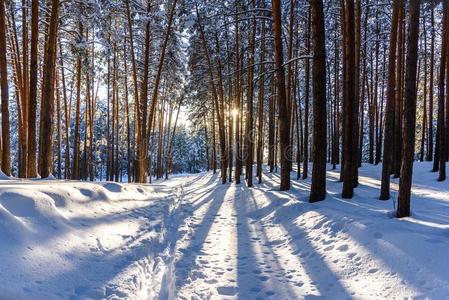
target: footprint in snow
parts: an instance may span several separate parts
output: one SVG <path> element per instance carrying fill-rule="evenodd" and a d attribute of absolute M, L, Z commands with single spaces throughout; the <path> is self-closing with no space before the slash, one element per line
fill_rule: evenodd
<path fill-rule="evenodd" d="M 217 291 L 219 295 L 229 296 L 233 296 L 237 294 L 238 290 L 238 288 L 233 286 L 220 286 L 222 287 L 217 287 Z"/>
<path fill-rule="evenodd" d="M 211 284 L 215 284 L 219 282 L 215 279 L 209 279 L 204 281 L 206 282 L 204 283 Z"/>
<path fill-rule="evenodd" d="M 330 251 L 334 249 L 334 247 L 335 246 L 331 245 L 329 246 L 325 248 L 324 247 L 324 251 L 327 251 L 325 252 Z"/>
<path fill-rule="evenodd" d="M 373 274 L 377 272 L 379 270 L 376 268 L 372 268 L 368 270 L 368 273 Z"/>
<path fill-rule="evenodd" d="M 346 252 L 349 248 L 347 244 L 344 244 L 340 246 L 336 249 L 339 250 L 341 252 Z"/>
<path fill-rule="evenodd" d="M 383 234 L 379 232 L 376 232 L 373 234 L 374 238 L 379 239 L 381 239 L 383 236 Z"/>

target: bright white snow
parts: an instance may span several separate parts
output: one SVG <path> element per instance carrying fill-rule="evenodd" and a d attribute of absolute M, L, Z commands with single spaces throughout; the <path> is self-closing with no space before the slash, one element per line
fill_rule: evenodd
<path fill-rule="evenodd" d="M 364 165 L 360 170 L 360 183 L 353 200 L 340 199 L 341 185 L 338 171 L 328 170 L 328 196 L 325 201 L 313 204 L 307 203 L 311 180 L 292 180 L 292 191 L 278 192 L 278 174 L 265 174 L 263 183 L 252 188 L 233 184 L 222 185 L 218 176 L 208 173 L 181 176 L 149 185 L 74 182 L 50 180 L 29 181 L 11 180 L 0 181 L 0 298 L 75 299 L 97 298 L 166 299 L 295 299 L 324 297 L 334 299 L 357 298 L 367 299 L 417 297 L 437 299 L 449 298 L 449 186 L 447 182 L 437 182 L 429 163 L 415 163 L 412 207 L 413 217 L 399 220 L 393 217 L 395 200 L 378 201 L 381 166 Z"/>

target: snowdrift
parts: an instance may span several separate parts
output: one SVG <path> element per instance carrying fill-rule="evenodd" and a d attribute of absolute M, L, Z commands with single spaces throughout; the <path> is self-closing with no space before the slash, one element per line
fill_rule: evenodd
<path fill-rule="evenodd" d="M 2 282 L 0 286 L 0 298 L 19 299 L 39 299 L 136 298 L 149 299 L 158 297 L 165 272 L 165 262 L 162 258 L 168 246 L 167 221 L 174 212 L 176 200 L 167 188 L 157 185 L 151 186 L 115 183 L 111 182 L 99 183 L 76 182 L 53 180 L 15 180 L 7 177 L 0 179 L 0 278 Z"/>

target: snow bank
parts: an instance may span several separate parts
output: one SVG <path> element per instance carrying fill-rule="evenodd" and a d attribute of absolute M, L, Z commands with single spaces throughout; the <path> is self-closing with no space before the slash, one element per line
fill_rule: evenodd
<path fill-rule="evenodd" d="M 0 180 L 0 260 L 0 299 L 81 299 L 92 298 L 127 299 L 131 298 L 150 299 L 158 297 L 166 269 L 165 261 L 162 257 L 168 253 L 168 222 L 176 212 L 176 201 L 171 188 L 158 184 L 152 186 L 103 182 L 95 183 L 54 180 L 11 180 Z"/>

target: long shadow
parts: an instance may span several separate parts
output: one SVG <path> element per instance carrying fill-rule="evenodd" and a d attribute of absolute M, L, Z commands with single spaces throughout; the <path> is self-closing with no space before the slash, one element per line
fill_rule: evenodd
<path fill-rule="evenodd" d="M 447 268 L 448 262 L 443 260 L 431 265 L 431 258 L 422 255 L 423 251 L 416 251 L 416 242 L 411 237 L 419 232 L 423 236 L 428 237 L 428 245 L 421 245 L 419 249 L 429 249 L 424 251 L 429 253 L 433 251 L 440 252 L 448 249 L 448 244 L 443 237 L 449 235 L 443 230 L 438 229 L 435 233 L 429 236 L 428 230 L 421 228 L 423 225 L 399 221 L 395 219 L 385 219 L 385 216 L 379 215 L 378 222 L 372 222 L 372 218 L 365 222 L 362 218 L 350 218 L 346 221 L 349 225 L 345 233 L 360 248 L 364 249 L 372 258 L 384 264 L 391 273 L 397 273 L 410 287 L 414 287 L 417 291 L 425 295 L 430 292 L 422 289 L 423 282 L 416 275 L 421 271 L 425 271 L 436 276 L 434 280 L 440 280 L 441 283 L 447 282 Z M 301 214 L 311 210 L 318 211 L 322 217 L 318 224 L 327 224 L 332 231 L 333 236 L 337 235 L 345 226 L 340 224 L 337 219 L 343 219 L 348 217 L 348 213 L 340 212 L 333 210 L 331 214 L 327 209 L 311 209 L 311 207 L 307 207 L 296 216 L 289 216 L 292 218 L 278 218 L 292 237 L 302 231 L 301 236 L 306 233 L 287 219 L 294 220 Z M 418 269 L 398 265 L 398 260 L 399 256 L 401 261 L 408 260 L 417 264 Z M 311 244 L 307 245 L 306 239 L 293 240 L 299 250 L 301 247 L 314 248 Z M 395 228 L 394 232 L 384 232 L 385 222 L 391 222 L 391 228 Z M 354 222 L 365 225 L 368 229 L 360 230 L 350 224 Z M 446 293 L 444 297 L 448 297 L 449 289 L 446 287 L 441 286 L 441 291 L 435 291 L 438 293 Z M 409 239 L 400 236 L 400 231 L 405 232 L 409 232 Z M 378 238 L 384 239 L 380 244 Z M 437 246 L 441 246 L 440 250 L 436 250 Z M 303 204 L 308 206 L 311 204 L 305 203 Z M 379 229 L 377 223 L 381 223 Z M 431 295 L 435 292 L 431 290 Z M 430 277 L 425 279 L 432 280 Z"/>
<path fill-rule="evenodd" d="M 211 228 L 216 218 L 216 216 L 223 203 L 225 192 L 229 189 L 229 185 L 227 184 L 215 187 L 215 192 L 210 193 L 204 201 L 211 198 L 211 202 L 205 214 L 201 223 L 196 226 L 193 235 L 189 238 L 190 242 L 189 246 L 178 250 L 183 254 L 180 260 L 175 263 L 176 286 L 178 290 L 184 285 L 195 265 L 196 258 L 203 254 L 202 249 Z"/>
<path fill-rule="evenodd" d="M 276 214 L 275 221 L 277 220 L 291 237 L 291 243 L 297 253 L 308 253 L 307 260 L 299 255 L 297 260 L 301 261 L 302 265 L 311 279 L 320 296 L 318 297 L 337 299 L 351 299 L 352 296 L 341 283 L 338 277 L 329 267 L 306 237 L 306 233 L 293 223 L 295 219 L 308 210 L 314 210 L 315 205 L 302 202 L 296 203 L 294 208 L 283 206 L 287 201 L 278 198 L 281 192 L 272 190 L 265 190 L 265 186 L 270 186 L 271 182 L 265 182 L 260 189 L 267 194 L 267 198 L 271 201 L 269 204 L 251 213 L 252 217 L 262 218 L 274 212 Z M 300 198 L 305 198 L 308 193 L 306 190 L 308 183 L 303 181 L 294 183 L 297 190 L 294 195 Z M 306 295 L 306 299 L 316 298 L 316 295 Z M 309 264 L 312 262 L 309 258 L 313 258 L 313 266 Z M 292 194 L 289 191 L 290 199 Z M 297 209 L 300 204 L 302 206 Z"/>
<path fill-rule="evenodd" d="M 266 280 L 263 275 L 251 244 L 251 237 L 249 233 L 248 219 L 246 216 L 246 203 L 247 199 L 242 199 L 241 195 L 244 191 L 244 187 L 240 186 L 236 188 L 236 193 L 234 201 L 234 206 L 237 216 L 237 280 L 239 291 L 238 295 L 239 299 L 254 299 L 254 295 L 262 292 L 263 286 L 263 280 Z"/>
<path fill-rule="evenodd" d="M 252 212 L 256 211 L 259 212 L 254 215 L 247 213 L 246 216 L 253 219 L 250 223 L 254 223 L 256 227 L 259 226 L 258 234 L 258 238 L 260 238 L 263 243 L 264 251 L 263 250 L 264 262 L 264 267 L 267 268 L 266 273 L 277 282 L 273 282 L 271 285 L 272 290 L 267 291 L 266 294 L 267 295 L 290 299 L 294 299 L 298 297 L 291 283 L 298 286 L 298 282 L 293 282 L 288 279 L 292 279 L 291 275 L 285 269 L 281 264 L 280 260 L 281 256 L 276 253 L 274 249 L 276 246 L 278 241 L 268 237 L 263 218 L 260 214 L 261 212 L 268 214 L 277 206 L 281 206 L 286 203 L 287 199 L 283 198 L 279 199 L 272 199 L 269 205 L 259 208 L 258 201 L 257 202 L 258 196 L 255 192 L 255 189 L 247 189 L 247 195 L 250 194 L 247 198 L 252 200 Z M 272 266 L 273 268 L 279 272 L 277 273 L 273 273 Z M 268 210 L 264 210 L 267 206 Z M 283 283 L 280 285 L 277 283 Z"/>
<path fill-rule="evenodd" d="M 339 278 L 335 274 L 310 242 L 306 237 L 306 232 L 300 229 L 299 227 L 287 222 L 281 222 L 283 227 L 292 238 L 291 240 L 294 247 L 298 252 L 303 252 L 298 257 L 302 265 L 313 282 L 318 291 L 320 296 L 324 299 L 351 299 L 352 296 L 341 283 Z M 307 260 L 300 256 L 307 255 Z"/>
<path fill-rule="evenodd" d="M 361 180 L 359 186 L 355 191 L 355 198 L 350 200 L 341 199 L 339 191 L 341 191 L 341 183 L 337 182 L 335 174 L 332 170 L 328 174 L 328 195 L 326 201 L 314 204 L 304 203 L 305 211 L 317 211 L 329 222 L 338 223 L 338 219 L 348 218 L 350 222 L 356 222 L 367 228 L 361 231 L 350 225 L 350 230 L 346 233 L 357 245 L 361 246 L 373 257 L 380 262 L 384 263 L 391 271 L 396 273 L 411 286 L 415 287 L 418 292 L 429 293 L 423 288 L 423 284 L 417 275 L 416 269 L 398 265 L 398 257 L 412 262 L 420 269 L 441 282 L 448 282 L 446 272 L 449 262 L 445 261 L 431 263 L 431 258 L 422 255 L 422 251 L 416 251 L 416 244 L 420 239 L 421 248 L 425 251 L 446 251 L 449 247 L 447 240 L 449 222 L 448 203 L 443 200 L 434 198 L 430 195 L 420 195 L 412 194 L 413 210 L 411 219 L 399 220 L 391 217 L 390 212 L 393 208 L 392 201 L 379 202 L 378 197 L 380 182 L 373 181 L 365 182 Z M 294 193 L 300 200 L 308 194 L 309 190 L 298 186 L 292 182 L 296 189 Z M 378 179 L 371 173 L 361 173 L 369 179 Z M 435 293 L 445 293 L 449 288 L 442 288 Z M 409 239 L 400 234 L 407 231 Z M 296 226 L 293 224 L 289 225 L 284 221 L 285 227 Z M 391 232 L 384 230 L 389 227 L 394 228 Z M 419 188 L 432 189 L 418 185 Z M 383 242 L 379 244 L 378 240 L 382 238 Z M 393 200 L 396 193 L 393 190 Z M 292 217 L 293 220 L 300 215 Z"/>

